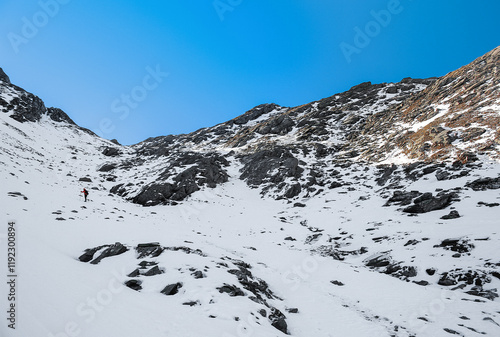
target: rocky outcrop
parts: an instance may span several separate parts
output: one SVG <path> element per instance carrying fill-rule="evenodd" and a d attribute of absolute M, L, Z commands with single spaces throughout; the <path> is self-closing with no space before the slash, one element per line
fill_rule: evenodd
<path fill-rule="evenodd" d="M 1 81 L 7 84 L 11 84 L 10 80 L 8 76 L 3 70 L 4 69 L 0 68 L 0 81 Z"/>
<path fill-rule="evenodd" d="M 250 155 L 240 157 L 240 159 L 244 165 L 241 171 L 240 179 L 245 180 L 249 186 L 258 186 L 263 184 L 270 183 L 277 185 L 282 182 L 287 178 L 299 178 L 304 170 L 299 164 L 299 160 L 287 149 L 283 147 L 275 147 L 271 149 L 265 149 Z"/>
<path fill-rule="evenodd" d="M 159 180 L 143 187 L 136 196 L 132 198 L 132 202 L 147 206 L 152 206 L 160 204 L 168 204 L 172 201 L 179 201 L 184 199 L 204 186 L 213 188 L 222 183 L 227 182 L 229 176 L 224 168 L 229 165 L 228 161 L 223 157 L 215 153 L 203 155 L 189 152 L 183 152 L 170 162 L 168 166 L 160 175 Z"/>

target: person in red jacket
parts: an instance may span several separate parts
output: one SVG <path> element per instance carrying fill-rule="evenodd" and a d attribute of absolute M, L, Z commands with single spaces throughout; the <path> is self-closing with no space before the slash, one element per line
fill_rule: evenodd
<path fill-rule="evenodd" d="M 84 188 L 82 192 L 80 193 L 83 193 L 85 199 L 85 203 L 87 201 L 87 197 L 89 193 L 85 188 Z"/>

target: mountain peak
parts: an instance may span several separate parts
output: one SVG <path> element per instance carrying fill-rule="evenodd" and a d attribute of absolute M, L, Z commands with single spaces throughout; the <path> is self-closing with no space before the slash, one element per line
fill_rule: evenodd
<path fill-rule="evenodd" d="M 10 84 L 11 83 L 9 78 L 7 74 L 4 72 L 2 68 L 0 68 L 0 81 Z"/>

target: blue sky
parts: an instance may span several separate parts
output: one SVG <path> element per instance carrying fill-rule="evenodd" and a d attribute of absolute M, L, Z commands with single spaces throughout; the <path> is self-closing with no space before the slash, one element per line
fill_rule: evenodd
<path fill-rule="evenodd" d="M 375 83 L 400 81 L 404 77 L 428 77 L 445 75 L 500 45 L 499 2 L 495 0 L 470 1 L 390 0 L 377 1 L 327 0 L 183 0 L 101 1 L 55 0 L 25 1 L 3 0 L 0 4 L 0 65 L 10 77 L 12 82 L 41 97 L 47 105 L 62 108 L 80 125 L 88 128 L 108 139 L 115 138 L 124 144 L 133 144 L 152 136 L 186 133 L 231 119 L 259 104 L 272 102 L 285 106 L 296 106 L 333 95 L 365 81 Z"/>

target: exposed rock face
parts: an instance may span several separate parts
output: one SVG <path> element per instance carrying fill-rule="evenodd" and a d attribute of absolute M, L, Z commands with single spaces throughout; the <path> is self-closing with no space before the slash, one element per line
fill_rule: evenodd
<path fill-rule="evenodd" d="M 41 120 L 44 115 L 57 122 L 62 122 L 76 126 L 72 119 L 63 111 L 60 109 L 51 107 L 46 109 L 44 102 L 38 97 L 34 95 L 11 83 L 9 78 L 0 67 L 0 112 L 10 113 L 10 117 L 20 122 L 37 122 Z"/>
<path fill-rule="evenodd" d="M 355 86 L 345 92 L 297 107 L 283 107 L 276 104 L 262 104 L 231 120 L 187 134 L 150 138 L 134 146 L 124 147 L 117 144 L 104 148 L 101 153 L 114 159 L 113 163 L 104 162 L 96 168 L 104 180 L 117 181 L 111 192 L 143 205 L 174 204 L 207 187 L 212 188 L 229 180 L 228 166 L 239 166 L 241 170 L 238 178 L 276 199 L 285 198 L 309 197 L 331 188 L 345 187 L 349 185 L 332 167 L 338 166 L 360 171 L 367 169 L 366 163 L 375 164 L 399 158 L 403 162 L 418 158 L 418 163 L 377 166 L 376 183 L 388 190 L 397 190 L 402 180 L 416 180 L 431 173 L 440 181 L 456 179 L 468 175 L 473 168 L 480 164 L 478 153 L 500 159 L 500 118 L 498 112 L 500 75 L 497 70 L 500 63 L 500 47 L 442 78 L 419 79 L 405 78 L 401 82 L 374 84 L 367 82 Z M 45 115 L 57 122 L 73 124 L 72 120 L 60 109 L 46 108 L 39 98 L 11 84 L 3 71 L 0 75 L 0 109 L 18 121 L 38 121 Z M 413 214 L 423 213 L 447 207 L 455 198 L 442 194 L 435 196 L 424 194 L 421 200 L 413 201 L 420 196 L 404 191 L 402 195 L 395 195 L 386 203 L 407 206 L 405 212 Z M 500 188 L 499 177 L 490 180 L 472 182 L 467 186 L 475 189 Z M 145 171 L 146 175 L 135 174 L 133 180 L 120 181 L 117 177 L 128 176 L 127 171 Z M 367 178 L 372 172 L 353 174 L 359 182 Z M 103 175 L 113 170 L 113 177 Z"/>
<path fill-rule="evenodd" d="M 496 178 L 491 178 L 485 177 L 487 178 L 482 178 L 475 180 L 472 182 L 466 184 L 466 187 L 469 187 L 476 191 L 482 191 L 490 189 L 499 189 L 500 187 L 500 177 Z"/>
<path fill-rule="evenodd" d="M 500 118 L 493 109 L 500 95 L 497 88 L 500 83 L 500 74 L 497 69 L 500 62 L 500 47 L 497 48 L 467 65 L 436 80 L 424 90 L 414 94 L 399 105 L 376 114 L 369 118 L 358 136 L 353 138 L 356 145 L 361 146 L 364 142 L 377 140 L 383 142 L 383 146 L 377 149 L 367 148 L 366 157 L 371 160 L 381 159 L 389 152 L 398 150 L 410 157 L 423 160 L 449 158 L 458 158 L 465 162 L 468 158 L 461 156 L 465 152 L 491 151 L 498 158 L 498 150 L 497 146 L 500 142 L 500 135 L 498 129 Z M 478 140 L 484 134 L 489 134 L 481 144 L 473 144 L 472 140 Z M 476 124 L 475 128 L 467 128 L 472 124 Z M 400 124 L 399 128 L 394 124 Z"/>
<path fill-rule="evenodd" d="M 0 81 L 5 82 L 3 83 L 11 84 L 10 80 L 6 73 L 4 72 L 2 68 L 0 68 Z"/>
<path fill-rule="evenodd" d="M 73 125 L 76 125 L 74 121 L 62 110 L 58 108 L 50 107 L 47 110 L 47 115 L 53 120 L 57 122 L 62 122 Z"/>
<path fill-rule="evenodd" d="M 299 166 L 299 160 L 292 155 L 289 150 L 283 147 L 276 147 L 269 150 L 263 150 L 241 158 L 244 165 L 240 178 L 246 181 L 249 186 L 258 186 L 267 183 L 271 183 L 277 185 L 282 182 L 287 178 L 299 178 L 304 170 L 304 169 Z M 296 195 L 297 189 L 300 193 L 300 187 L 296 186 L 294 191 L 287 193 L 292 196 Z"/>
<path fill-rule="evenodd" d="M 79 257 L 79 260 L 83 262 L 89 262 L 92 264 L 97 264 L 103 259 L 108 257 L 122 254 L 129 249 L 119 242 L 112 245 L 106 245 L 100 246 L 86 250 L 84 254 Z M 95 253 L 103 249 L 104 249 L 100 255 L 96 258 L 94 258 Z"/>
<path fill-rule="evenodd" d="M 438 210 L 445 208 L 450 205 L 456 195 L 452 193 L 446 194 L 446 193 L 439 196 L 434 197 L 428 194 L 414 200 L 414 204 L 404 209 L 403 212 L 410 213 L 426 213 L 431 211 Z"/>
<path fill-rule="evenodd" d="M 151 206 L 161 204 L 167 204 L 171 201 L 179 201 L 184 199 L 204 186 L 211 188 L 228 180 L 228 175 L 224 168 L 228 163 L 225 158 L 215 153 L 204 156 L 195 153 L 185 152 L 181 152 L 176 159 L 172 160 L 166 169 L 160 174 L 158 182 L 152 183 L 142 188 L 138 194 L 131 201 L 146 206 Z"/>

